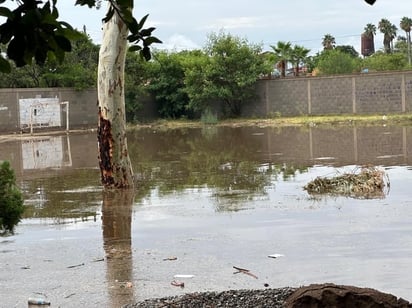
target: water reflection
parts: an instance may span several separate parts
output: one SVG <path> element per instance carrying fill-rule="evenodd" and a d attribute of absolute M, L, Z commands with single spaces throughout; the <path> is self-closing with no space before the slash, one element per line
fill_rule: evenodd
<path fill-rule="evenodd" d="M 382 166 L 411 165 L 412 137 L 409 127 L 375 127 L 303 128 L 291 127 L 282 129 L 270 127 L 206 127 L 165 130 L 142 129 L 130 132 L 128 136 L 130 154 L 138 180 L 139 189 L 136 195 L 136 201 L 149 196 L 155 188 L 160 196 L 189 189 L 206 188 L 213 191 L 212 197 L 216 210 L 236 210 L 242 207 L 242 203 L 257 199 L 265 198 L 268 189 L 273 188 L 279 180 L 286 181 L 293 180 L 296 175 L 307 172 L 308 168 L 318 165 L 327 165 L 336 167 L 348 165 L 378 165 Z M 10 160 L 26 196 L 27 211 L 25 217 L 52 217 L 62 219 L 69 217 L 85 218 L 96 215 L 101 204 L 99 174 L 98 176 L 96 149 L 96 135 L 92 134 L 77 134 L 30 139 L 24 138 L 2 142 L 0 156 L 0 160 Z"/>
<path fill-rule="evenodd" d="M 138 191 L 128 194 L 102 193 L 97 165 L 96 133 L 63 135 L 51 140 L 18 138 L 1 142 L 0 160 L 9 160 L 16 172 L 17 180 L 24 193 L 27 208 L 23 225 L 24 231 L 16 235 L 16 242 L 0 256 L 2 265 L 15 256 L 20 258 L 18 265 L 3 267 L 11 277 L 25 262 L 27 248 L 18 245 L 58 245 L 70 251 L 65 245 L 76 245 L 86 252 L 83 258 L 87 267 L 82 274 L 84 285 L 91 285 L 85 272 L 102 264 L 103 280 L 94 284 L 98 290 L 106 281 L 108 302 L 100 306 L 115 307 L 134 301 L 146 289 L 158 295 L 175 292 L 168 279 L 176 272 L 199 272 L 200 282 L 193 281 L 193 289 L 214 288 L 222 279 L 224 286 L 239 287 L 231 280 L 233 276 L 223 277 L 227 264 L 238 260 L 254 266 L 268 277 L 276 277 L 284 285 L 298 285 L 322 278 L 328 273 L 348 279 L 369 277 L 360 273 L 371 264 L 378 264 L 370 270 L 383 276 L 382 281 L 397 281 L 399 286 L 406 286 L 410 277 L 402 273 L 387 280 L 389 273 L 395 273 L 399 266 L 410 269 L 410 238 L 410 223 L 406 221 L 410 214 L 410 168 L 394 168 L 398 166 L 411 166 L 412 136 L 410 127 L 273 128 L 251 127 L 213 127 L 209 128 L 162 130 L 142 129 L 128 133 L 129 150 L 138 181 Z M 337 167 L 367 165 L 378 165 L 396 169 L 392 174 L 390 196 L 384 201 L 346 200 L 309 200 L 302 187 L 316 175 L 326 175 Z M 268 253 L 288 251 L 291 257 L 283 260 L 286 266 L 273 267 L 258 261 Z M 73 301 L 87 293 L 90 306 L 102 299 L 101 293 L 86 292 L 81 288 L 69 292 L 75 294 L 70 299 L 59 293 L 55 296 L 62 302 Z M 41 219 L 50 217 L 56 226 L 47 226 L 49 234 L 29 233 L 33 229 L 32 218 L 36 218 L 36 228 L 42 229 Z M 28 274 L 35 273 L 39 284 L 47 280 L 33 267 L 32 271 L 20 272 L 15 284 L 24 283 Z M 383 247 L 390 259 L 397 252 L 405 261 L 379 260 Z M 186 262 L 165 263 L 161 260 L 166 256 L 179 254 Z M 104 252 L 106 262 L 93 263 L 93 268 L 88 261 Z M 66 257 L 52 246 L 47 247 L 56 255 L 55 260 Z M 95 226 L 97 240 L 91 242 L 89 230 Z M 14 298 L 5 297 L 5 306 L 15 306 Z M 48 259 L 42 251 L 34 255 L 41 260 Z M 59 237 L 67 225 L 67 231 L 65 238 Z M 103 251 L 93 251 L 90 242 Z M 368 285 L 373 278 L 359 282 Z M 262 285 L 245 285 L 256 289 Z M 85 220 L 90 223 L 70 224 Z"/>
<path fill-rule="evenodd" d="M 138 172 L 142 192 L 149 194 L 150 190 L 155 187 L 163 194 L 195 187 L 207 187 L 213 189 L 217 210 L 233 210 L 244 201 L 259 197 L 264 197 L 268 188 L 274 186 L 279 179 L 286 181 L 294 178 L 296 174 L 305 173 L 309 167 L 319 165 L 341 166 L 350 165 L 402 165 L 410 163 L 410 148 L 412 144 L 411 135 L 407 133 L 411 128 L 401 127 L 375 127 L 303 128 L 270 128 L 248 127 L 233 128 L 228 127 L 197 129 L 180 129 L 165 131 L 141 130 L 130 134 L 131 152 L 139 159 L 134 159 L 134 170 Z"/>
<path fill-rule="evenodd" d="M 133 264 L 131 242 L 131 221 L 134 192 L 130 190 L 124 190 L 120 191 L 109 191 L 103 193 L 102 217 L 103 239 L 103 243 L 106 256 L 106 263 L 107 269 L 106 273 L 108 288 L 108 292 L 111 302 L 111 307 L 120 307 L 125 304 L 133 302 L 134 298 L 133 273 Z"/>
<path fill-rule="evenodd" d="M 70 139 L 67 135 L 64 139 L 66 141 L 63 145 L 63 136 L 55 136 L 53 137 L 37 138 L 23 141 L 21 145 L 22 147 L 22 163 L 23 169 L 36 169 L 57 168 L 61 168 L 64 166 L 72 166 L 71 158 Z"/>

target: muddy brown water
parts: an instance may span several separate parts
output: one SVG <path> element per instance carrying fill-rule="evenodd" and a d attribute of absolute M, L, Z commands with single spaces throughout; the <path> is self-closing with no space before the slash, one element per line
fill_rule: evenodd
<path fill-rule="evenodd" d="M 102 193 L 97 165 L 96 136 L 92 133 L 17 138 L 12 140 L 0 139 L 0 160 L 9 160 L 16 172 L 17 180 L 24 193 L 27 210 L 14 235 L 0 238 L 0 307 L 27 307 L 28 297 L 38 296 L 47 298 L 53 307 L 116 307 L 147 298 L 182 294 L 187 292 L 253 288 L 295 286 L 327 282 L 375 288 L 412 301 L 412 223 L 412 127 L 304 128 L 213 127 L 167 130 L 143 129 L 128 134 L 129 149 L 138 183 L 135 195 L 111 195 Z M 309 196 L 302 187 L 317 176 L 331 176 L 344 172 L 350 172 L 367 163 L 385 169 L 390 179 L 390 188 L 381 199 L 357 199 L 333 196 Z M 234 266 L 248 269 L 254 276 L 236 272 Z M 184 283 L 184 289 L 171 285 L 173 279 Z M 268 258 L 276 253 L 278 258 Z"/>

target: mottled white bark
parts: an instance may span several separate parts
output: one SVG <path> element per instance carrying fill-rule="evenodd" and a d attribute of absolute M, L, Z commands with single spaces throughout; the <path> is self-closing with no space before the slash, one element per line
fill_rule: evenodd
<path fill-rule="evenodd" d="M 99 54 L 98 77 L 98 107 L 99 111 L 98 128 L 98 138 L 99 162 L 101 173 L 101 180 L 105 188 L 133 188 L 133 172 L 127 148 L 124 89 L 124 70 L 127 47 L 127 41 L 128 29 L 116 13 L 109 21 L 103 25 L 103 38 Z"/>

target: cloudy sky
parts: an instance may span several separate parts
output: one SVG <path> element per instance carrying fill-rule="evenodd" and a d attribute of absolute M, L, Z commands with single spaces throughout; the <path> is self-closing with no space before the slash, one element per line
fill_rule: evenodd
<path fill-rule="evenodd" d="M 157 48 L 164 48 L 174 50 L 201 48 L 205 45 L 208 34 L 223 31 L 246 39 L 251 43 L 262 44 L 264 50 L 271 50 L 270 45 L 275 45 L 279 41 L 289 41 L 295 44 L 303 45 L 314 53 L 322 49 L 321 41 L 325 34 L 330 34 L 335 37 L 337 45 L 352 45 L 360 52 L 360 36 L 366 24 L 371 23 L 377 26 L 380 19 L 387 18 L 399 28 L 400 19 L 405 16 L 412 18 L 412 0 L 377 0 L 373 7 L 360 0 L 235 0 L 177 0 L 173 1 L 149 0 L 136 0 L 134 14 L 137 19 L 149 13 L 147 25 L 156 27 L 155 35 L 164 42 L 161 46 L 157 44 Z M 88 33 L 97 44 L 101 42 L 101 20 L 105 12 L 105 8 L 98 10 L 74 6 L 70 4 L 75 2 L 66 0 L 58 2 L 61 19 L 69 22 L 79 29 L 86 27 Z M 378 31 L 375 40 L 376 49 L 382 48 L 383 35 Z M 398 35 L 405 35 L 403 31 L 399 30 Z"/>

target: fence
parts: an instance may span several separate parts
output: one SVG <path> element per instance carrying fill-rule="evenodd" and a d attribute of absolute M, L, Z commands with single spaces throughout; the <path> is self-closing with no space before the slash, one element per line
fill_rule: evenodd
<path fill-rule="evenodd" d="M 244 105 L 242 116 L 247 117 L 268 117 L 276 114 L 284 116 L 313 115 L 342 114 L 372 114 L 403 113 L 412 111 L 412 71 L 398 71 L 400 72 L 371 73 L 325 77 L 305 77 L 264 80 L 258 81 L 256 85 L 256 99 Z M 0 89 L 0 132 L 16 132 L 33 127 L 46 127 L 62 129 L 73 128 L 96 127 L 97 123 L 97 89 L 78 91 L 68 88 L 43 88 L 41 89 Z M 139 112 L 138 119 L 142 121 L 155 118 L 157 114 L 155 101 L 147 97 L 144 103 L 143 109 Z"/>
<path fill-rule="evenodd" d="M 243 111 L 243 116 L 249 117 L 254 116 L 264 117 L 278 114 L 287 116 L 308 115 L 343 114 L 377 114 L 410 112 L 412 108 L 412 71 L 398 71 L 385 73 L 371 73 L 325 77 L 306 77 L 264 80 L 257 81 L 257 99 L 247 104 Z"/>

